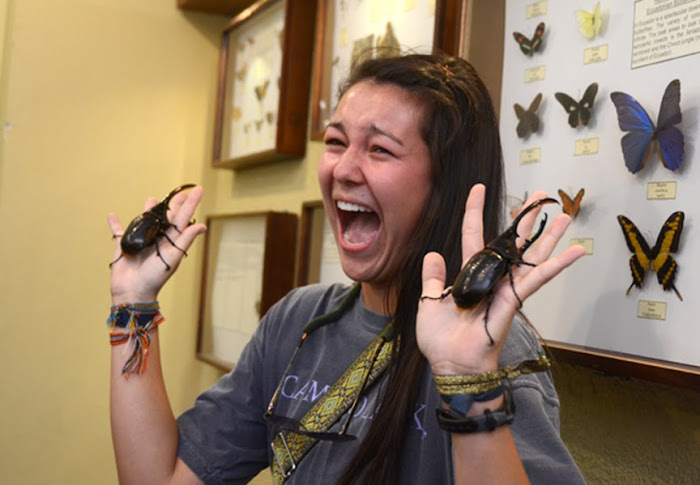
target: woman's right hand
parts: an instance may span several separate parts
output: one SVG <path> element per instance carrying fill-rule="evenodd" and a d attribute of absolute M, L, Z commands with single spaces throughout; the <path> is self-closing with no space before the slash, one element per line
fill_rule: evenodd
<path fill-rule="evenodd" d="M 155 245 L 150 246 L 133 255 L 122 254 L 120 242 L 124 229 L 115 213 L 108 214 L 108 222 L 112 233 L 115 237 L 116 245 L 112 261 L 110 287 L 113 304 L 134 303 L 155 301 L 161 288 L 174 272 L 185 255 L 180 249 L 187 251 L 197 236 L 206 232 L 206 225 L 201 223 L 189 224 L 202 197 L 202 186 L 197 186 L 191 189 L 176 194 L 170 202 L 170 208 L 167 213 L 169 221 L 175 226 L 168 229 L 165 234 L 178 246 L 174 247 L 164 236 L 158 237 L 157 242 L 160 253 L 170 267 L 170 271 L 157 254 Z M 148 210 L 160 201 L 152 197 L 147 200 L 144 210 Z M 176 231 L 175 227 L 179 228 L 181 232 Z"/>

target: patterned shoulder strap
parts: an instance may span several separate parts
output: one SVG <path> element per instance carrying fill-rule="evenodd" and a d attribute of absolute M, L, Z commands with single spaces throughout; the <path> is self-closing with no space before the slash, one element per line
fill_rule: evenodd
<path fill-rule="evenodd" d="M 393 329 L 390 323 L 385 330 L 376 337 L 312 407 L 300 421 L 304 428 L 311 432 L 326 431 L 341 418 L 350 407 L 363 387 L 362 385 L 367 375 L 366 389 L 387 368 L 390 361 L 394 341 L 391 337 Z M 274 458 L 271 468 L 273 483 L 282 484 L 292 473 L 300 461 L 312 448 L 318 442 L 317 438 L 293 431 L 283 430 L 275 438 L 271 444 Z"/>

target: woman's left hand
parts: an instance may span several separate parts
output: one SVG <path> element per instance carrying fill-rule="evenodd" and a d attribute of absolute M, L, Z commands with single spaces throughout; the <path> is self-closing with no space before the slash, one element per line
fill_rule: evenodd
<path fill-rule="evenodd" d="M 568 215 L 562 214 L 553 219 L 539 238 L 528 251 L 524 259 L 537 266 L 511 265 L 514 281 L 513 288 L 508 277 L 504 277 L 495 287 L 488 315 L 488 331 L 496 344 L 492 345 L 485 328 L 486 299 L 471 309 L 462 309 L 456 305 L 451 294 L 442 299 L 422 299 L 419 305 L 416 331 L 419 348 L 430 364 L 434 374 L 469 374 L 495 370 L 498 365 L 498 358 L 515 313 L 520 306 L 514 290 L 523 302 L 546 283 L 586 253 L 582 246 L 572 246 L 555 256 L 549 257 L 568 226 L 570 219 Z M 467 201 L 462 230 L 462 241 L 463 267 L 470 258 L 484 247 L 483 234 L 483 211 L 485 196 L 485 186 L 478 184 L 472 188 Z M 446 268 L 442 256 L 434 252 L 426 255 L 423 262 L 422 295 L 430 297 L 439 297 L 449 285 L 445 281 Z M 534 210 L 523 218 L 518 229 L 519 234 L 530 234 L 539 210 Z M 532 195 L 526 204 L 547 196 L 540 192 Z M 520 247 L 526 238 L 520 238 Z"/>

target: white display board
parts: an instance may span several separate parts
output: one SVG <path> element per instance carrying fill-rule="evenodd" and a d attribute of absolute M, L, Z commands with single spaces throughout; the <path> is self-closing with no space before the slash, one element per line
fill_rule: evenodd
<path fill-rule="evenodd" d="M 507 194 L 522 198 L 523 194 L 543 189 L 557 199 L 558 188 L 573 196 L 580 188 L 586 188 L 580 210 L 557 249 L 557 253 L 573 242 L 584 242 L 590 253 L 528 300 L 523 309 L 545 339 L 700 367 L 700 251 L 694 250 L 698 246 L 697 209 L 700 205 L 700 180 L 697 141 L 700 98 L 700 0 L 676 0 L 600 1 L 602 29 L 590 40 L 579 31 L 575 10 L 594 11 L 597 1 L 558 1 L 506 0 L 504 62 L 500 123 L 506 168 Z M 664 167 L 656 153 L 651 155 L 645 168 L 633 174 L 626 167 L 621 147 L 622 133 L 610 94 L 618 90 L 635 97 L 656 124 L 663 92 L 673 79 L 680 79 L 682 122 L 678 125 L 686 140 L 682 166 L 674 172 Z M 631 255 L 616 217 L 621 214 L 632 220 L 652 247 L 665 220 L 676 210 L 685 212 L 685 224 L 677 253 L 673 255 L 679 266 L 675 284 L 684 301 L 672 291 L 663 291 L 654 272 L 647 272 L 642 289 L 634 288 L 625 294 L 632 281 L 629 263 Z M 589 125 L 573 129 L 567 122 L 568 115 L 553 94 L 560 91 L 578 100 L 593 81 L 599 85 Z M 543 98 L 536 112 L 540 120 L 539 131 L 523 139 L 516 135 L 518 120 L 513 105 L 517 103 L 526 109 L 539 92 Z M 516 31 L 531 39 L 540 22 L 546 23 L 540 51 L 525 56 L 513 36 Z M 562 210 L 550 204 L 543 209 L 553 217 Z"/>

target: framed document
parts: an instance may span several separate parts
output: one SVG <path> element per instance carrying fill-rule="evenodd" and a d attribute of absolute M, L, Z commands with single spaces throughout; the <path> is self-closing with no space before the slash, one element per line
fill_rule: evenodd
<path fill-rule="evenodd" d="M 214 167 L 233 168 L 303 156 L 305 152 L 314 21 L 315 17 L 315 4 L 294 0 L 260 0 L 234 18 L 223 33 L 219 69 L 213 154 Z"/>
<path fill-rule="evenodd" d="M 292 289 L 294 281 L 295 248 L 298 218 L 295 214 L 268 212 L 264 213 L 214 216 L 208 217 L 201 291 L 197 354 L 199 358 L 225 370 L 230 370 L 235 364 L 243 348 L 253 333 L 259 320 L 272 305 Z"/>
<path fill-rule="evenodd" d="M 343 271 L 341 266 L 337 247 L 321 201 L 310 201 L 303 204 L 302 210 L 297 279 L 297 286 L 315 283 L 333 283 L 338 282 L 353 283 Z"/>

